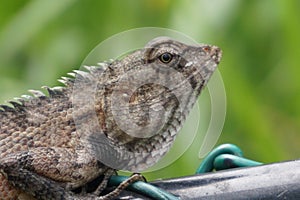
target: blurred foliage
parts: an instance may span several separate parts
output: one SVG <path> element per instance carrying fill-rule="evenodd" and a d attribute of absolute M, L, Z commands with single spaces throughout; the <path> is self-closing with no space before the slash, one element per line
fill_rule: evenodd
<path fill-rule="evenodd" d="M 248 157 L 265 163 L 300 158 L 299 142 L 300 138 L 300 36 L 300 1 L 262 0 L 245 1 L 233 0 L 193 0 L 189 1 L 177 0 L 131 0 L 123 1 L 119 0 L 104 1 L 88 0 L 84 1 L 72 0 L 59 1 L 31 0 L 6 1 L 2 0 L 0 6 L 0 103 L 19 96 L 29 89 L 37 89 L 44 85 L 55 86 L 57 79 L 73 69 L 78 69 L 83 59 L 97 44 L 113 34 L 133 28 L 150 26 L 170 28 L 185 33 L 200 42 L 218 45 L 223 49 L 224 56 L 219 68 L 224 81 L 227 97 L 227 115 L 223 131 L 218 143 L 233 143 L 240 146 Z M 171 177 L 193 174 L 200 161 L 198 157 L 199 145 L 196 140 L 190 149 L 173 165 L 163 170 L 146 175 L 150 178 Z"/>

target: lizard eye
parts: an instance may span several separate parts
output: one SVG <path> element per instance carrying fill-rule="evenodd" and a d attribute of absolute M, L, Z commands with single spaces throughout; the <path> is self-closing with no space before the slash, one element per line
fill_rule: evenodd
<path fill-rule="evenodd" d="M 168 53 L 164 53 L 160 55 L 159 58 L 161 62 L 165 63 L 169 63 L 172 59 L 173 58 L 172 54 Z"/>

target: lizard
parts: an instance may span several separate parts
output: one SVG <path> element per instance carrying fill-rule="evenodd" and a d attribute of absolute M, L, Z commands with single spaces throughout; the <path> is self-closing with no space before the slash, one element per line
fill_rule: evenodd
<path fill-rule="evenodd" d="M 202 44 L 188 44 L 166 37 L 157 37 L 148 42 L 145 46 L 117 59 L 107 62 L 99 63 L 99 66 L 86 66 L 86 70 L 76 70 L 67 77 L 63 77 L 59 80 L 64 86 L 51 88 L 45 87 L 47 93 L 36 90 L 28 90 L 33 94 L 8 102 L 12 105 L 0 105 L 0 199 L 113 199 L 119 192 L 101 195 L 102 189 L 106 187 L 107 180 L 116 170 L 124 169 L 136 172 L 157 162 L 170 148 L 186 117 L 193 106 L 202 90 L 219 64 L 222 54 L 221 49 L 217 46 Z M 94 193 L 77 194 L 72 191 L 77 188 L 84 187 L 87 183 L 102 175 L 106 177 Z M 133 178 L 119 187 L 122 189 L 139 178 L 133 174 Z"/>

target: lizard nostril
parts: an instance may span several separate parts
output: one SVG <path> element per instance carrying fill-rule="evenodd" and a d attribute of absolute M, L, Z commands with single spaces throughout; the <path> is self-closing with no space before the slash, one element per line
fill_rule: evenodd
<path fill-rule="evenodd" d="M 211 49 L 209 46 L 207 46 L 203 48 L 204 51 L 208 53 L 212 50 Z"/>

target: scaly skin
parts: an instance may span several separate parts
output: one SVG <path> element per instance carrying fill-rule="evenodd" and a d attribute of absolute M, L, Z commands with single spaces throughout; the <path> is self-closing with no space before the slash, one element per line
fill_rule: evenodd
<path fill-rule="evenodd" d="M 34 95 L 22 98 L 17 102 L 11 102 L 13 107 L 2 106 L 0 114 L 0 199 L 110 199 L 111 197 L 99 197 L 95 194 L 74 194 L 72 190 L 82 186 L 99 176 L 104 174 L 109 170 L 125 169 L 136 172 L 156 163 L 170 148 L 187 115 L 221 59 L 221 52 L 218 47 L 207 45 L 192 46 L 184 44 L 168 38 L 156 38 L 149 42 L 144 48 L 127 55 L 123 59 L 101 64 L 101 67 L 87 67 L 87 72 L 76 71 L 71 78 L 61 78 L 66 87 L 58 88 L 47 88 L 49 95 L 47 96 L 38 91 L 31 91 Z"/>

